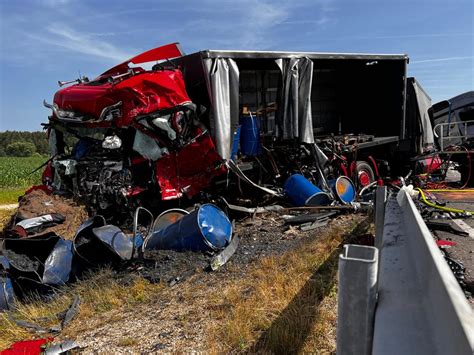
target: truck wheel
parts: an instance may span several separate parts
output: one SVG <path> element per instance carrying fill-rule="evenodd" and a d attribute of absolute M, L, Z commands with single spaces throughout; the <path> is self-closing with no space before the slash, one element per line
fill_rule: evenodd
<path fill-rule="evenodd" d="M 357 182 L 356 182 L 359 187 L 364 187 L 375 181 L 375 176 L 373 170 L 369 164 L 365 161 L 357 161 L 356 164 L 356 170 Z"/>

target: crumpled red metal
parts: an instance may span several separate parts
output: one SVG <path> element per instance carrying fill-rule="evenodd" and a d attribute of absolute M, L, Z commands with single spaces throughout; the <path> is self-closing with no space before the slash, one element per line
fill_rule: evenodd
<path fill-rule="evenodd" d="M 95 119 L 99 118 L 104 108 L 122 102 L 121 110 L 122 114 L 120 118 L 114 119 L 113 124 L 118 127 L 125 127 L 130 125 L 135 117 L 151 113 L 159 110 L 168 109 L 187 103 L 191 101 L 186 91 L 182 71 L 177 70 L 165 70 L 149 72 L 143 72 L 129 77 L 117 83 L 111 83 L 107 82 L 100 84 L 83 83 L 70 86 L 59 90 L 54 97 L 54 102 L 60 109 L 70 111 L 89 116 Z M 96 126 L 97 123 L 84 121 L 84 125 L 91 127 Z"/>
<path fill-rule="evenodd" d="M 209 186 L 213 178 L 227 172 L 222 160 L 217 152 L 211 138 L 207 133 L 197 138 L 178 152 L 173 152 L 163 157 L 156 162 L 156 177 L 161 190 L 163 200 L 169 200 L 179 198 L 184 195 L 191 198 L 205 188 Z"/>
<path fill-rule="evenodd" d="M 128 60 L 124 62 L 117 65 L 103 73 L 101 76 L 114 75 L 120 74 L 126 72 L 129 67 L 129 63 L 139 64 L 142 63 L 151 62 L 180 57 L 184 54 L 181 49 L 179 43 L 176 42 L 158 47 L 147 51 L 135 56 Z"/>
<path fill-rule="evenodd" d="M 37 355 L 41 354 L 43 350 L 46 345 L 54 340 L 54 338 L 50 337 L 49 338 L 39 339 L 34 340 L 20 341 L 13 344 L 7 349 L 0 352 L 0 355 L 15 355 L 24 354 L 33 355 L 37 354 Z"/>

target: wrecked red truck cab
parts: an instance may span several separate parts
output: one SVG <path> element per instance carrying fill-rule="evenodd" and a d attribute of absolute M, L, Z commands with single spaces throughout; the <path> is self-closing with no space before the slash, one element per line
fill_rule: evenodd
<path fill-rule="evenodd" d="M 161 194 L 161 200 L 175 199 L 185 196 L 191 198 L 210 184 L 213 178 L 225 172 L 225 167 L 206 128 L 198 120 L 195 107 L 187 94 L 181 70 L 167 63 L 156 63 L 150 71 L 140 68 L 129 68 L 129 63 L 172 58 L 181 54 L 177 46 L 168 45 L 144 53 L 109 70 L 93 80 L 79 79 L 77 83 L 62 88 L 55 94 L 53 104 L 44 104 L 53 111 L 48 124 L 52 160 L 50 166 L 54 172 L 50 182 L 53 188 L 83 199 L 92 212 L 116 211 L 117 206 L 129 212 L 142 203 L 141 197 L 148 198 Z"/>

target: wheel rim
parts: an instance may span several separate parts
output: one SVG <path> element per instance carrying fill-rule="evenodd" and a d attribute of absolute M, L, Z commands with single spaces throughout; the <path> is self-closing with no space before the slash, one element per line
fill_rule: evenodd
<path fill-rule="evenodd" d="M 371 180 L 370 176 L 368 172 L 364 170 L 360 171 L 359 171 L 358 175 L 358 179 L 361 186 L 364 187 L 370 184 Z"/>

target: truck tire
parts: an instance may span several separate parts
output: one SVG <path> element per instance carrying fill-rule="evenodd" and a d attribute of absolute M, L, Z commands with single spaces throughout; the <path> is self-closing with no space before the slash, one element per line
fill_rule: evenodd
<path fill-rule="evenodd" d="M 356 183 L 358 187 L 362 188 L 368 185 L 374 181 L 375 181 L 375 176 L 372 167 L 365 161 L 357 161 L 355 171 L 357 179 Z"/>

